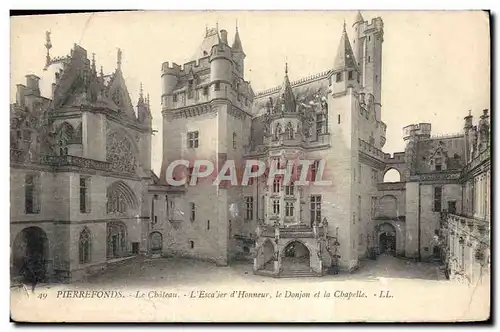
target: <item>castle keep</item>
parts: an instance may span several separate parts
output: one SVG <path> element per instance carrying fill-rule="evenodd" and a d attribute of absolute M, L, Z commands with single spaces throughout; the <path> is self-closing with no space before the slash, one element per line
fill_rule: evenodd
<path fill-rule="evenodd" d="M 47 69 L 56 71 L 51 99 L 41 97 L 36 76 L 28 76 L 26 86 L 19 85 L 17 102 L 11 106 L 11 240 L 13 248 L 13 271 L 19 271 L 23 257 L 32 257 L 39 251 L 47 273 L 68 279 L 77 278 L 121 259 L 141 253 L 154 256 L 178 256 L 209 260 L 223 267 L 238 259 L 253 264 L 254 273 L 269 276 L 319 276 L 340 271 L 353 272 L 362 261 L 382 253 L 421 260 L 438 260 L 444 263 L 449 274 L 471 282 L 488 266 L 489 256 L 490 137 L 488 111 L 484 111 L 477 126 L 470 115 L 466 117 L 463 133 L 436 137 L 428 123 L 411 124 L 403 128 L 404 151 L 389 154 L 382 151 L 387 140 L 383 113 L 396 112 L 382 106 L 382 53 L 384 38 L 384 22 L 379 17 L 366 21 L 359 11 L 350 27 L 344 23 L 336 53 L 331 55 L 331 66 L 322 72 L 290 82 L 288 63 L 277 69 L 283 73 L 282 85 L 255 93 L 245 77 L 245 50 L 237 27 L 230 43 L 227 30 L 206 29 L 201 43 L 190 61 L 182 66 L 170 61 L 161 65 L 163 144 L 161 172 L 157 175 L 151 171 L 151 117 L 149 99 L 141 92 L 135 111 L 122 76 L 120 51 L 117 58 L 117 69 L 111 74 L 98 73 L 94 59 L 88 60 L 86 51 L 76 44 L 70 56 L 52 59 L 47 46 Z M 176 160 L 189 160 L 189 167 L 179 166 L 175 177 L 192 179 L 195 160 L 209 160 L 218 171 L 228 161 L 234 161 L 239 168 L 248 160 L 257 160 L 284 168 L 288 161 L 310 160 L 307 186 L 277 177 L 270 183 L 261 179 L 252 180 L 248 186 L 221 184 L 212 186 L 213 178 L 192 185 L 172 186 L 166 180 L 167 167 Z M 315 183 L 318 174 L 332 184 L 326 186 Z M 396 173 L 396 179 L 388 182 L 389 173 Z"/>

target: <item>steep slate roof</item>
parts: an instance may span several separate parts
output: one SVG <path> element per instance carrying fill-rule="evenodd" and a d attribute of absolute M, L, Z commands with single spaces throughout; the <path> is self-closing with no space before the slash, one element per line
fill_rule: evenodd
<path fill-rule="evenodd" d="M 334 62 L 333 70 L 337 70 L 350 68 L 354 68 L 358 70 L 354 55 L 348 36 L 346 29 L 345 22 L 339 45 L 337 49 L 337 53 Z"/>

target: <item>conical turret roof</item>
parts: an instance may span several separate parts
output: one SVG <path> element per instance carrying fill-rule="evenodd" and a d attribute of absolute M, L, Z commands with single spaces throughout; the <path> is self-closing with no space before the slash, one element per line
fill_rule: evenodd
<path fill-rule="evenodd" d="M 357 69 L 356 60 L 347 34 L 345 22 L 342 34 L 335 59 L 333 69 L 336 70 L 347 68 Z"/>
<path fill-rule="evenodd" d="M 288 67 L 286 63 L 284 80 L 281 88 L 279 96 L 280 96 L 280 103 L 285 106 L 285 111 L 290 112 L 295 112 L 296 108 L 296 101 L 291 86 L 288 76 Z"/>

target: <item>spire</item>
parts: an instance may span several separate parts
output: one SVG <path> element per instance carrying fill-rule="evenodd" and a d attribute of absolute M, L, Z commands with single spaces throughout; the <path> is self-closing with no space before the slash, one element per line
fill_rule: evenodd
<path fill-rule="evenodd" d="M 117 70 L 121 70 L 122 58 L 122 52 L 120 48 L 118 48 L 117 55 Z"/>
<path fill-rule="evenodd" d="M 141 81 L 140 86 L 140 90 L 138 104 L 143 104 L 144 102 L 143 86 L 143 84 Z"/>
<path fill-rule="evenodd" d="M 364 22 L 364 19 L 360 11 L 358 10 L 354 21 L 353 26 L 358 23 L 360 23 Z"/>
<path fill-rule="evenodd" d="M 100 71 L 100 75 L 102 79 L 104 75 L 103 71 L 103 67 L 101 64 Z"/>
<path fill-rule="evenodd" d="M 95 57 L 95 53 L 92 53 L 92 71 L 95 75 L 96 71 Z"/>
<path fill-rule="evenodd" d="M 335 70 L 347 68 L 358 69 L 356 64 L 354 55 L 347 33 L 345 23 L 344 24 L 341 39 L 338 47 L 333 69 Z"/>
<path fill-rule="evenodd" d="M 146 99 L 146 103 L 148 106 L 149 108 L 150 104 L 150 97 L 148 92 Z"/>
<path fill-rule="evenodd" d="M 296 108 L 296 103 L 295 99 L 288 76 L 288 65 L 289 64 L 285 63 L 285 74 L 283 83 L 280 91 L 279 98 L 280 98 L 279 103 L 284 106 L 284 110 L 288 112 L 295 112 Z"/>
<path fill-rule="evenodd" d="M 241 41 L 239 34 L 238 26 L 236 20 L 236 30 L 234 40 L 232 46 L 232 48 L 233 52 L 240 53 L 244 54 Z"/>

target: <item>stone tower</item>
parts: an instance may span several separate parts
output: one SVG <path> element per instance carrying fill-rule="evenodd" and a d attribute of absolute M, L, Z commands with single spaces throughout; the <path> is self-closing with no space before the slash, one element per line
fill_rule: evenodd
<path fill-rule="evenodd" d="M 355 55 L 361 76 L 361 84 L 365 93 L 373 96 L 375 108 L 376 120 L 381 121 L 381 93 L 382 71 L 382 58 L 383 28 L 383 20 L 379 17 L 372 19 L 371 23 L 366 22 L 361 13 L 358 11 L 353 27 L 354 31 L 354 39 L 353 43 Z"/>
<path fill-rule="evenodd" d="M 190 62 L 183 65 L 164 63 L 162 69 L 163 158 L 160 180 L 165 182 L 168 166 L 175 160 L 186 160 L 190 163 L 184 167 L 177 167 L 174 176 L 191 179 L 193 174 L 201 172 L 195 160 L 208 160 L 214 163 L 215 171 L 203 181 L 186 185 L 184 196 L 181 201 L 185 204 L 180 210 L 191 211 L 183 217 L 189 220 L 183 224 L 186 229 L 176 235 L 176 240 L 180 241 L 175 250 L 183 252 L 184 255 L 209 259 L 221 265 L 227 264 L 231 249 L 231 234 L 242 215 L 237 213 L 231 214 L 232 206 L 241 200 L 240 189 L 223 181 L 218 185 L 211 185 L 227 160 L 234 160 L 237 165 L 242 159 L 244 148 L 248 143 L 250 134 L 251 118 L 250 110 L 253 99 L 253 93 L 249 83 L 244 80 L 244 53 L 238 31 L 236 31 L 233 47 L 229 46 L 227 30 L 207 29 L 202 43 Z"/>

